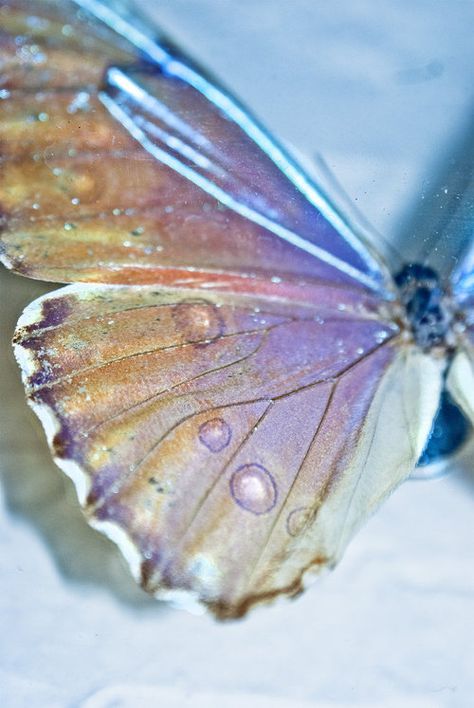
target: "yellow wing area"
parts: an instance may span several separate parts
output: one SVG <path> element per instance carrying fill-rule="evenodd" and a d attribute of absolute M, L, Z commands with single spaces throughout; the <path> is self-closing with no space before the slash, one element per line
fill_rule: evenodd
<path fill-rule="evenodd" d="M 448 375 L 447 382 L 448 390 L 470 420 L 474 425 L 474 347 L 470 346 L 468 348 L 462 349 L 456 353 Z"/>

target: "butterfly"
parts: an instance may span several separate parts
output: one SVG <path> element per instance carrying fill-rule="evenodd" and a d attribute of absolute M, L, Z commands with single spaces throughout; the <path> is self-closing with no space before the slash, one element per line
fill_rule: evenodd
<path fill-rule="evenodd" d="M 309 577 L 337 563 L 350 539 L 371 513 L 412 472 L 420 458 L 433 459 L 433 425 L 449 404 L 466 426 L 474 422 L 474 250 L 471 242 L 448 282 L 427 264 L 410 262 L 392 274 L 384 260 L 329 201 L 302 168 L 243 107 L 189 59 L 134 15 L 96 0 L 8 0 L 1 6 L 0 160 L 1 261 L 25 277 L 70 284 L 31 303 L 20 318 L 13 341 L 30 405 L 42 422 L 56 463 L 73 479 L 88 523 L 117 542 L 137 581 L 152 595 L 180 603 L 200 603 L 220 618 L 240 617 L 256 604 L 300 592 Z"/>

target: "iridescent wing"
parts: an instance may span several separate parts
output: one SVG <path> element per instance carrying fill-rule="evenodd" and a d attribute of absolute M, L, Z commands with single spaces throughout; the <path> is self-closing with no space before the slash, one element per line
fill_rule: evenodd
<path fill-rule="evenodd" d="M 357 527 L 414 466 L 425 443 L 437 406 L 442 381 L 438 365 L 413 347 L 391 319 L 391 307 L 385 296 L 392 286 L 384 268 L 288 156 L 233 99 L 137 24 L 97 1 L 63 2 L 10 0 L 2 6 L 1 166 L 2 258 L 9 267 L 31 277 L 61 281 L 98 281 L 104 285 L 72 285 L 31 305 L 20 320 L 15 346 L 30 401 L 43 423 L 56 461 L 73 478 L 89 521 L 119 543 L 137 578 L 151 594 L 201 600 L 220 616 L 241 616 L 253 603 L 301 590 L 304 573 L 334 564 Z"/>
<path fill-rule="evenodd" d="M 382 293 L 392 282 L 384 269 L 287 154 L 240 106 L 189 64 L 156 42 L 150 30 L 131 23 L 105 4 L 91 0 L 58 3 L 50 0 L 8 0 L 1 8 L 0 50 L 3 58 L 0 91 L 1 126 L 0 203 L 2 217 L 1 256 L 7 266 L 30 277 L 63 282 L 80 281 L 181 284 L 227 283 L 229 273 L 250 276 L 297 277 L 366 286 Z"/>
<path fill-rule="evenodd" d="M 159 597 L 190 603 L 200 601 L 221 617 L 242 616 L 253 604 L 302 590 L 304 574 L 334 565 L 355 530 L 415 465 L 427 437 L 438 402 L 442 378 L 437 364 L 401 337 L 397 326 L 380 312 L 378 299 L 346 288 L 270 284 L 265 294 L 224 293 L 186 289 L 74 284 L 36 301 L 24 312 L 16 336 L 16 350 L 30 402 L 43 423 L 56 461 L 72 478 L 89 522 L 117 542 L 144 588 Z"/>
<path fill-rule="evenodd" d="M 465 305 L 466 309 L 472 311 L 472 302 L 474 298 L 474 243 L 471 243 L 470 247 L 455 274 L 454 281 L 454 292 L 461 305 Z M 472 227 L 471 230 L 471 240 L 473 239 L 472 234 Z"/>

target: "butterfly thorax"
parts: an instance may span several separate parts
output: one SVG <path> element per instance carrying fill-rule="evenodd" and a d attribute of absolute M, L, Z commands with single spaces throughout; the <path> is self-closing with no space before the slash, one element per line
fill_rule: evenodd
<path fill-rule="evenodd" d="M 406 318 L 417 344 L 425 351 L 437 348 L 450 349 L 453 345 L 453 328 L 456 318 L 451 298 L 442 285 L 439 276 L 436 271 L 429 267 L 416 263 L 412 263 L 403 267 L 401 271 L 394 277 L 399 290 L 400 301 L 404 308 Z"/>

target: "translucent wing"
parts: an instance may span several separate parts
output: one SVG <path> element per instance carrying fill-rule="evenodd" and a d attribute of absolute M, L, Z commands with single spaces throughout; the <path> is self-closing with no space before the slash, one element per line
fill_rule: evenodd
<path fill-rule="evenodd" d="M 474 288 L 474 176 L 472 167 L 474 159 L 474 122 L 472 118 L 463 128 L 454 145 L 449 145 L 449 149 L 444 152 L 440 150 L 437 156 L 439 163 L 433 173 L 423 181 L 423 191 L 419 198 L 415 199 L 410 217 L 402 228 L 398 245 L 406 263 L 422 263 L 435 269 L 444 281 L 450 283 L 452 289 L 461 297 Z"/>
<path fill-rule="evenodd" d="M 441 376 L 437 364 L 399 336 L 397 326 L 377 312 L 377 300 L 345 288 L 287 286 L 269 283 L 266 294 L 227 294 L 169 288 L 73 285 L 36 301 L 24 312 L 16 336 L 16 351 L 32 406 L 44 424 L 57 463 L 74 479 L 89 522 L 117 541 L 130 563 L 135 576 L 148 591 L 160 597 L 202 601 L 221 617 L 241 616 L 255 603 L 301 590 L 304 574 L 333 564 L 358 526 L 412 469 L 425 443 L 438 402 Z"/>
<path fill-rule="evenodd" d="M 455 260 L 457 264 L 451 276 L 454 291 L 459 300 L 464 301 L 471 312 L 473 308 L 474 288 L 474 175 L 472 167 L 474 159 L 474 122 L 471 118 L 458 153 L 451 168 L 456 178 L 451 203 L 455 201 L 455 205 L 446 210 L 449 216 L 448 227 L 445 231 L 445 240 L 449 243 L 453 241 L 458 247 Z M 471 303 L 467 302 L 471 297 Z"/>
<path fill-rule="evenodd" d="M 243 276 L 264 274 L 349 283 L 382 291 L 390 280 L 381 266 L 296 165 L 239 105 L 193 68 L 153 40 L 151 36 L 102 3 L 91 0 L 68 2 L 9 0 L 1 7 L 0 50 L 3 58 L 0 101 L 2 135 L 0 196 L 3 262 L 24 275 L 49 280 L 171 284 L 225 282 L 229 273 Z"/>
<path fill-rule="evenodd" d="M 463 260 L 461 265 L 456 274 L 454 286 L 459 300 L 468 302 L 469 298 L 473 296 L 474 292 L 474 243 L 471 243 L 470 249 Z M 472 238 L 472 226 L 471 229 L 471 240 Z M 472 308 L 472 303 L 470 307 Z"/>

